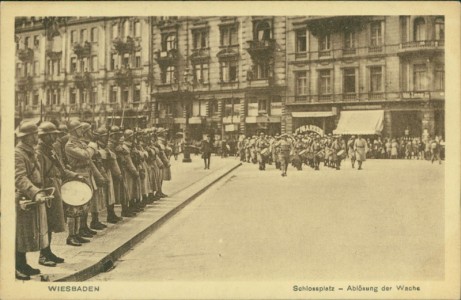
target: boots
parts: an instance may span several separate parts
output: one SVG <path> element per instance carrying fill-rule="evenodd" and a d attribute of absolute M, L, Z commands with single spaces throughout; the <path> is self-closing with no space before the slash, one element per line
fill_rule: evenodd
<path fill-rule="evenodd" d="M 114 209 L 114 204 L 107 206 L 108 213 L 107 218 L 107 222 L 110 223 L 114 224 L 122 220 L 123 220 L 123 218 L 116 215 Z"/>
<path fill-rule="evenodd" d="M 78 234 L 79 235 L 85 237 L 92 237 L 97 234 L 97 232 L 89 228 L 87 222 L 88 215 L 86 212 L 80 219 L 80 228 Z"/>
<path fill-rule="evenodd" d="M 32 275 L 36 275 L 40 274 L 40 270 L 32 268 L 31 266 L 27 264 L 26 259 L 26 253 L 20 252 L 16 252 L 16 268 L 15 266 L 16 271 L 15 273 L 16 279 L 23 280 L 30 280 L 30 276 Z"/>
<path fill-rule="evenodd" d="M 66 243 L 67 245 L 76 246 L 81 246 L 82 244 L 77 240 L 76 235 L 72 235 L 67 238 Z"/>
<path fill-rule="evenodd" d="M 133 212 L 131 210 L 127 205 L 123 204 L 122 205 L 122 211 L 121 216 L 124 217 L 133 217 L 137 215 Z"/>
<path fill-rule="evenodd" d="M 98 230 L 102 230 L 108 227 L 104 224 L 99 221 L 99 214 L 97 213 L 92 213 L 92 220 L 90 224 L 91 229 Z"/>

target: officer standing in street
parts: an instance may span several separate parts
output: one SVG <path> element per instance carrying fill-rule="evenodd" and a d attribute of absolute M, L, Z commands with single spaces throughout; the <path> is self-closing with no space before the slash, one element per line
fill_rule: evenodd
<path fill-rule="evenodd" d="M 213 147 L 211 143 L 211 137 L 209 134 L 206 139 L 202 141 L 201 146 L 202 157 L 204 161 L 204 169 L 209 169 L 210 167 L 210 163 L 211 155 Z"/>
<path fill-rule="evenodd" d="M 366 154 L 368 150 L 368 146 L 366 140 L 360 135 L 357 136 L 359 137 L 355 140 L 354 144 L 354 148 L 356 156 L 356 159 L 358 163 L 358 170 L 362 170 L 362 165 L 363 163 L 366 159 Z"/>
<path fill-rule="evenodd" d="M 33 122 L 25 121 L 20 124 L 15 133 L 19 141 L 15 149 L 15 182 L 16 222 L 16 255 L 15 278 L 21 280 L 30 280 L 30 276 L 40 274 L 40 270 L 34 268 L 27 264 L 26 253 L 31 252 L 39 251 L 48 247 L 49 243 L 47 218 L 46 207 L 46 202 L 50 200 L 46 193 L 41 190 L 43 183 L 41 176 L 41 167 L 36 157 L 34 148 L 38 142 L 38 128 Z M 30 203 L 34 205 L 26 207 L 26 203 Z"/>
<path fill-rule="evenodd" d="M 275 147 L 280 149 L 279 150 L 279 160 L 281 164 L 281 169 L 282 171 L 281 176 L 286 177 L 287 175 L 287 169 L 289 162 L 290 158 L 290 154 L 292 150 L 292 146 L 290 142 L 287 139 L 287 135 L 283 133 L 280 137 L 280 140 L 276 142 Z"/>

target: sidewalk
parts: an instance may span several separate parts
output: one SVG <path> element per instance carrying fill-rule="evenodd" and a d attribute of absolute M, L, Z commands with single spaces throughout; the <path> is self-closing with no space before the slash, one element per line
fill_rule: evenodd
<path fill-rule="evenodd" d="M 132 248 L 137 243 L 151 233 L 214 183 L 240 165 L 238 158 L 230 157 L 222 159 L 217 156 L 212 156 L 210 170 L 204 170 L 203 163 L 199 156 L 192 155 L 193 163 L 182 163 L 182 155 L 176 161 L 172 157 L 172 180 L 164 183 L 163 191 L 170 196 L 155 202 L 133 218 L 125 218 L 117 224 L 106 223 L 106 212 L 101 213 L 100 220 L 109 227 L 99 232 L 90 242 L 79 247 L 75 247 L 66 245 L 67 233 L 53 234 L 52 245 L 53 253 L 65 259 L 65 263 L 59 264 L 55 267 L 45 267 L 38 264 L 39 253 L 37 252 L 27 254 L 28 263 L 33 267 L 41 269 L 42 275 L 33 276 L 31 280 L 68 281 L 81 281 L 86 280 L 103 271 L 110 269 L 115 261 Z M 120 215 L 121 206 L 116 206 L 116 214 Z"/>

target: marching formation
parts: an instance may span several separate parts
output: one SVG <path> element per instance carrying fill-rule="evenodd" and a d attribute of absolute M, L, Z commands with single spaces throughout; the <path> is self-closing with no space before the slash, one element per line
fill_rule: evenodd
<path fill-rule="evenodd" d="M 53 267 L 65 261 L 52 251 L 51 246 L 52 233 L 56 233 L 68 231 L 67 245 L 77 247 L 89 242 L 99 232 L 107 227 L 100 218 L 100 211 L 107 210 L 107 223 L 117 223 L 124 217 L 131 218 L 144 210 L 145 206 L 167 196 L 162 192 L 162 183 L 171 179 L 170 156 L 174 153 L 166 138 L 167 130 L 160 128 L 132 129 L 123 129 L 117 126 L 101 127 L 93 130 L 91 124 L 74 120 L 64 124 L 55 124 L 46 120 L 38 125 L 30 121 L 23 121 L 16 130 L 17 144 L 15 149 L 16 227 L 16 279 L 29 280 L 31 276 L 40 274 L 40 270 L 32 267 L 27 263 L 26 252 L 40 251 L 39 264 L 48 267 Z M 121 216 L 117 216 L 114 210 L 114 204 L 120 204 L 122 208 Z"/>
<path fill-rule="evenodd" d="M 272 164 L 274 162 L 277 169 L 282 171 L 282 176 L 287 176 L 287 169 L 290 162 L 297 170 L 302 170 L 303 164 L 309 166 L 315 170 L 320 170 L 321 163 L 326 167 L 334 168 L 340 170 L 342 160 L 349 156 L 351 160 L 352 168 L 355 168 L 356 161 L 358 165 L 358 170 L 362 170 L 362 165 L 366 158 L 366 154 L 368 150 L 368 145 L 365 139 L 361 136 L 351 136 L 347 142 L 343 137 L 338 135 L 332 136 L 331 134 L 323 137 L 314 133 L 310 133 L 290 135 L 286 134 L 271 136 L 270 137 L 261 132 L 259 137 L 254 136 L 240 139 L 238 145 L 238 151 L 241 161 L 246 162 L 258 163 L 260 171 L 265 170 L 266 163 Z"/>

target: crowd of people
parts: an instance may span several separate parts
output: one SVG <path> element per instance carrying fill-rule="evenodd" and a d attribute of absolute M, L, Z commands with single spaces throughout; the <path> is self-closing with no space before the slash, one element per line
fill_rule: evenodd
<path fill-rule="evenodd" d="M 161 128 L 125 129 L 115 126 L 104 126 L 97 128 L 88 123 L 72 120 L 66 124 L 44 121 L 38 125 L 30 121 L 23 121 L 16 129 L 17 144 L 15 148 L 15 181 L 17 214 L 16 215 L 16 279 L 28 280 L 34 275 L 38 275 L 41 271 L 29 265 L 26 258 L 26 252 L 40 251 L 38 265 L 53 267 L 65 260 L 54 253 L 51 248 L 52 234 L 68 231 L 67 245 L 77 247 L 89 242 L 100 231 L 108 227 L 99 216 L 102 211 L 107 209 L 107 223 L 119 223 L 123 217 L 132 218 L 144 210 L 145 206 L 167 196 L 162 190 L 163 181 L 171 180 L 170 156 L 178 154 L 177 144 L 172 145 L 167 142 L 167 131 Z M 62 197 L 61 188 L 70 183 L 83 184 L 91 190 L 90 198 L 85 204 L 75 205 Z M 114 208 L 115 203 L 121 205 L 121 216 L 116 215 Z M 83 194 L 83 189 L 74 191 L 75 195 Z"/>
<path fill-rule="evenodd" d="M 360 135 L 347 137 L 332 134 L 321 136 L 315 133 L 307 133 L 290 135 L 286 134 L 272 136 L 260 133 L 259 137 L 253 136 L 240 139 L 237 145 L 237 154 L 242 162 L 254 163 L 259 165 L 259 170 L 265 170 L 266 163 L 270 164 L 275 163 L 276 168 L 282 170 L 282 176 L 286 176 L 286 169 L 290 162 L 296 169 L 301 170 L 304 164 L 318 171 L 321 165 L 340 170 L 342 160 L 350 157 L 352 169 L 357 164 L 357 169 L 361 171 L 363 162 L 368 158 L 382 158 L 395 159 L 399 158 L 414 159 L 423 159 L 441 162 L 444 151 L 444 141 L 439 137 L 430 138 L 424 143 L 421 138 L 404 137 L 397 139 L 385 138 L 383 142 L 380 137 L 373 140 L 367 139 Z"/>

